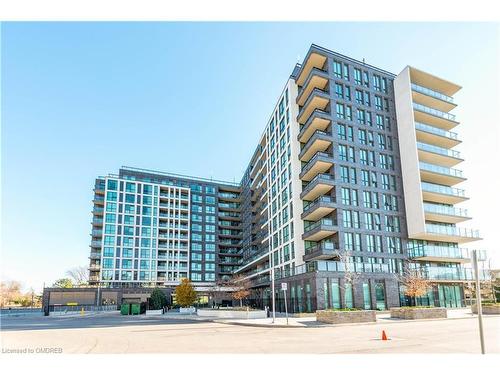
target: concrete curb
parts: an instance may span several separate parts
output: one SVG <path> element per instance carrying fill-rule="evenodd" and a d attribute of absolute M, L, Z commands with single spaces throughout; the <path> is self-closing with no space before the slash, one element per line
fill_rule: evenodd
<path fill-rule="evenodd" d="M 220 320 L 213 320 L 214 323 L 226 324 L 229 325 L 246 326 L 250 327 L 269 328 L 310 328 L 306 326 L 291 325 L 281 324 L 260 324 L 256 323 L 236 322 Z"/>

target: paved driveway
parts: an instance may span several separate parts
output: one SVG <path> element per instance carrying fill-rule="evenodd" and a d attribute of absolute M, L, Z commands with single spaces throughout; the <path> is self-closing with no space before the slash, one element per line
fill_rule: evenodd
<path fill-rule="evenodd" d="M 382 318 L 375 324 L 336 326 L 317 324 L 302 328 L 248 327 L 194 320 L 175 320 L 158 317 L 132 316 L 122 316 L 115 314 L 106 314 L 98 316 L 70 317 L 23 317 L 2 319 L 2 349 L 62 348 L 63 353 L 476 353 L 480 351 L 477 319 L 471 318 L 425 321 L 388 321 Z M 487 353 L 500 353 L 500 316 L 488 316 L 484 318 Z M 383 328 L 391 340 L 385 341 L 380 340 Z"/>

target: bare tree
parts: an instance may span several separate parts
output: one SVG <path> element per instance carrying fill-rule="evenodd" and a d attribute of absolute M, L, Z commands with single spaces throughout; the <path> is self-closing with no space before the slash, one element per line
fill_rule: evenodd
<path fill-rule="evenodd" d="M 80 286 L 87 285 L 88 283 L 88 279 L 89 275 L 88 270 L 86 266 L 77 266 L 67 271 L 66 274 L 68 276 L 74 281 L 74 285 L 76 286 Z"/>
<path fill-rule="evenodd" d="M 243 305 L 243 299 L 250 295 L 250 289 L 251 285 L 248 279 L 247 279 L 242 276 L 234 276 L 229 282 L 230 286 L 233 290 L 231 294 L 232 297 L 240 301 L 240 307 L 244 306 Z"/>
<path fill-rule="evenodd" d="M 346 284 L 350 285 L 352 291 L 352 295 L 354 296 L 355 286 L 356 281 L 360 278 L 360 273 L 356 271 L 354 262 L 352 260 L 352 252 L 348 250 L 341 250 L 338 254 L 339 260 L 343 267 L 344 275 L 344 285 L 341 285 L 341 287 L 344 291 L 344 307 L 348 306 L 347 305 L 347 301 Z"/>
<path fill-rule="evenodd" d="M 426 278 L 424 276 L 421 270 L 417 268 L 410 268 L 407 264 L 403 272 L 403 273 L 397 276 L 398 281 L 400 281 L 404 286 L 405 290 L 404 292 L 406 296 L 410 297 L 416 307 L 416 298 L 426 295 L 431 285 L 430 281 Z"/>
<path fill-rule="evenodd" d="M 12 281 L 0 282 L 0 306 L 3 307 L 10 304 L 18 299 L 21 295 L 21 283 L 17 281 L 11 280 Z"/>
<path fill-rule="evenodd" d="M 229 295 L 229 294 L 233 289 L 232 287 L 231 289 L 231 284 L 230 280 L 226 279 L 218 279 L 213 286 L 209 289 L 208 293 L 214 304 L 215 305 L 215 301 L 219 299 L 221 299 Z"/>

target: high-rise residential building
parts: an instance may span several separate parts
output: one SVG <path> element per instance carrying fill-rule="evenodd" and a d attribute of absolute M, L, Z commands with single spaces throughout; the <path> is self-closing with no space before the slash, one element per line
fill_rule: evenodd
<path fill-rule="evenodd" d="M 458 123 L 451 111 L 456 105 L 452 96 L 460 89 L 458 85 L 408 66 L 397 75 L 312 44 L 302 64 L 295 66 L 278 99 L 240 183 L 236 184 L 125 167 L 117 174 L 96 179 L 90 267 L 91 282 L 113 287 L 158 285 L 175 286 L 183 276 L 190 279 L 202 293 L 218 280 L 238 275 L 252 282 L 252 304 L 271 306 L 271 279 L 275 279 L 277 308 L 284 309 L 280 283 L 287 283 L 288 311 L 301 312 L 325 308 L 352 307 L 378 309 L 408 304 L 399 276 L 407 269 L 417 269 L 433 283 L 427 295 L 419 298 L 417 304 L 453 307 L 464 305 L 464 286 L 472 280 L 469 251 L 462 244 L 480 239 L 477 232 L 459 226 L 469 217 L 466 211 L 454 206 L 468 199 L 464 191 L 454 186 L 465 180 L 463 173 L 454 167 L 464 159 L 453 148 L 461 142 L 457 134 L 451 131 Z"/>

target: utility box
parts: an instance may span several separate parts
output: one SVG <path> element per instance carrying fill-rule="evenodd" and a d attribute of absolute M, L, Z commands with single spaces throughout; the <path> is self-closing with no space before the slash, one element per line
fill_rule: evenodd
<path fill-rule="evenodd" d="M 121 315 L 130 315 L 131 313 L 131 305 L 129 304 L 122 304 L 120 309 Z"/>

